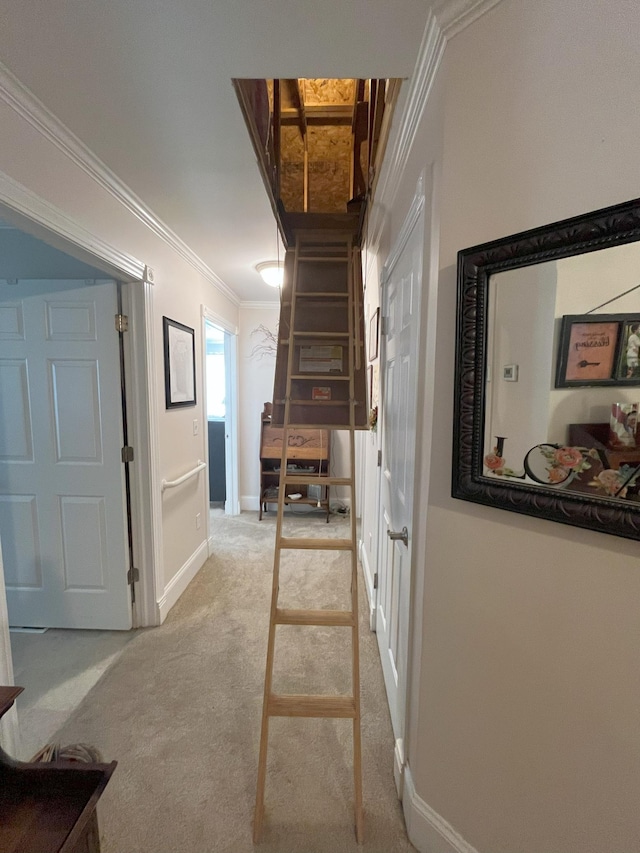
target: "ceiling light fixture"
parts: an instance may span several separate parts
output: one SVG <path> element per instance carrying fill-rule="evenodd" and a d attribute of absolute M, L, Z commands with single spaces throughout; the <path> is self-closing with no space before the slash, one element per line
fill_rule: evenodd
<path fill-rule="evenodd" d="M 284 270 L 283 269 L 283 264 L 276 261 L 265 261 L 255 265 L 255 269 L 261 276 L 265 283 L 273 287 L 282 287 Z"/>

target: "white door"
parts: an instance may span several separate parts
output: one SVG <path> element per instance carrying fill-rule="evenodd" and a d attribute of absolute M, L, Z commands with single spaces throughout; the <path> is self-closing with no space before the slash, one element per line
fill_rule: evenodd
<path fill-rule="evenodd" d="M 406 702 L 411 572 L 412 520 L 416 437 L 417 357 L 423 240 L 423 217 L 419 216 L 383 272 L 382 301 L 383 330 L 381 353 L 381 442 L 382 446 L 378 573 L 378 592 L 376 606 L 376 630 L 396 746 L 396 774 L 402 770 Z"/>
<path fill-rule="evenodd" d="M 122 430 L 118 338 L 114 323 L 118 295 L 115 282 L 88 283 L 77 281 L 22 281 L 14 285 L 0 284 L 0 537 L 3 545 L 4 571 L 10 624 L 18 626 L 113 629 L 130 629 L 131 623 L 121 454 Z"/>

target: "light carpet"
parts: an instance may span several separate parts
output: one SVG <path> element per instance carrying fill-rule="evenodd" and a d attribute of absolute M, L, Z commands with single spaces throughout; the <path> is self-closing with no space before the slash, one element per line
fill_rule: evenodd
<path fill-rule="evenodd" d="M 240 517 L 215 519 L 215 551 L 160 628 L 140 630 L 55 737 L 62 743 L 87 742 L 99 748 L 106 761 L 116 759 L 119 765 L 99 805 L 103 853 L 241 853 L 255 849 L 267 853 L 345 853 L 361 850 L 377 853 L 402 853 L 414 850 L 407 838 L 393 780 L 393 739 L 375 636 L 369 631 L 364 595 L 360 596 L 361 678 L 365 843 L 359 847 L 354 839 L 351 720 L 271 719 L 265 825 L 261 843 L 253 847 L 252 828 L 276 518 L 271 514 L 258 523 L 256 513 L 243 513 Z M 274 689 L 280 692 L 350 692 L 350 633 L 347 629 L 278 627 Z M 284 552 L 280 586 L 282 606 L 337 608 L 348 604 L 349 557 L 338 552 Z M 291 517 L 285 534 L 348 537 L 349 519 L 333 515 L 329 524 L 316 515 Z"/>

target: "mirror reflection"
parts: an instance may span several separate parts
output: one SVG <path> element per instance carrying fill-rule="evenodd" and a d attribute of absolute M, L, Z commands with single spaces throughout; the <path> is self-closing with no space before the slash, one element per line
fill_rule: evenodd
<path fill-rule="evenodd" d="M 632 243 L 494 274 L 489 279 L 485 398 L 483 477 L 595 496 L 615 501 L 640 502 L 640 366 L 640 244 Z"/>

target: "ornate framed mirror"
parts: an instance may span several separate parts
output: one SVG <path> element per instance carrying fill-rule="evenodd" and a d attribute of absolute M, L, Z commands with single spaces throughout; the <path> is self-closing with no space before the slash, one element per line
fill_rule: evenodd
<path fill-rule="evenodd" d="M 640 539 L 640 292 L 640 198 L 458 252 L 458 287 L 452 497 L 634 539 Z"/>

